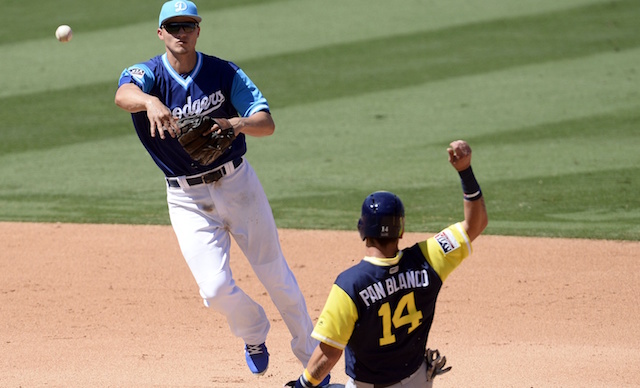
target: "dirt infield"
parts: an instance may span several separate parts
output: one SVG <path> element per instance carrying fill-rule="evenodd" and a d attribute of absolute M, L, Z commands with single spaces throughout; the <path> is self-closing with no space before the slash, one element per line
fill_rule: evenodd
<path fill-rule="evenodd" d="M 0 387 L 281 387 L 284 382 L 298 376 L 302 369 L 288 347 L 290 338 L 277 311 L 235 244 L 232 249 L 232 267 L 239 285 L 265 307 L 273 325 L 267 343 L 272 356 L 269 370 L 263 377 L 252 377 L 244 363 L 241 340 L 232 336 L 224 319 L 204 307 L 169 226 L 140 226 L 0 223 L 2 249 L 0 260 Z M 454 369 L 436 380 L 435 387 L 640 387 L 640 242 L 546 239 L 482 236 L 476 242 L 474 255 L 448 278 L 441 293 L 429 342 L 430 347 L 440 349 Z M 307 299 L 312 320 L 317 318 L 336 274 L 360 259 L 363 251 L 356 232 L 332 232 L 280 230 L 283 249 Z M 332 373 L 334 383 L 346 382 L 342 360 Z M 403 247 L 427 236 L 408 233 L 403 240 Z"/>

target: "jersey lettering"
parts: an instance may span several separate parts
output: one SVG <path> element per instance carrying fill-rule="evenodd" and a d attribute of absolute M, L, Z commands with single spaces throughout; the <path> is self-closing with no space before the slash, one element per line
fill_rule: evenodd
<path fill-rule="evenodd" d="M 218 90 L 210 95 L 193 101 L 191 100 L 191 96 L 187 97 L 186 104 L 181 107 L 174 107 L 171 114 L 178 119 L 198 115 L 205 115 L 218 109 L 226 101 L 222 91 Z"/>
<path fill-rule="evenodd" d="M 427 269 L 417 271 L 409 270 L 387 278 L 383 281 L 372 284 L 366 287 L 359 292 L 360 297 L 367 307 L 374 303 L 383 299 L 401 290 L 419 288 L 425 288 L 429 286 L 429 278 Z"/>

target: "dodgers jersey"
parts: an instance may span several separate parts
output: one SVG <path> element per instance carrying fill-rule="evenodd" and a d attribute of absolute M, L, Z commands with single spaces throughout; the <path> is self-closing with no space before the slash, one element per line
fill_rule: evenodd
<path fill-rule="evenodd" d="M 169 64 L 166 53 L 155 57 L 143 63 L 136 64 L 124 70 L 119 78 L 119 86 L 128 83 L 134 83 L 146 93 L 156 96 L 168 107 L 176 119 L 197 115 L 206 115 L 219 118 L 228 118 L 240 116 L 247 117 L 259 111 L 269 111 L 268 103 L 260 91 L 244 72 L 234 63 L 197 52 L 196 67 L 188 74 L 178 74 Z M 167 177 L 195 175 L 209 170 L 242 156 L 246 151 L 245 134 L 239 134 L 228 151 L 210 165 L 203 166 L 191 159 L 175 138 L 167 137 L 162 140 L 159 136 L 150 137 L 150 125 L 146 111 L 131 114 L 135 129 L 142 143 L 154 161 Z"/>
<path fill-rule="evenodd" d="M 461 224 L 457 223 L 448 227 L 433 237 L 398 252 L 397 257 L 386 259 L 366 257 L 358 264 L 341 273 L 333 285 L 326 303 L 312 334 L 315 339 L 345 351 L 346 374 L 355 380 L 370 383 L 386 384 L 399 381 L 411 375 L 422 365 L 429 331 L 432 324 L 437 296 L 445 279 L 472 251 L 469 237 Z"/>

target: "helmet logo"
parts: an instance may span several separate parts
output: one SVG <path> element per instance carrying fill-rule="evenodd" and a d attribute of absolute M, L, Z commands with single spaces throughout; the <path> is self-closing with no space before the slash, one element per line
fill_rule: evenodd
<path fill-rule="evenodd" d="M 404 227 L 404 208 L 399 198 L 391 192 L 379 191 L 371 194 L 366 198 L 362 206 L 361 217 L 358 222 L 358 229 L 363 240 L 367 237 L 378 238 L 401 238 Z"/>

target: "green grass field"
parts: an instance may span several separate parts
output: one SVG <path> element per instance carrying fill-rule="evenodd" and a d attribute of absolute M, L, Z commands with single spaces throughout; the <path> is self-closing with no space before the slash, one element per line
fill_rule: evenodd
<path fill-rule="evenodd" d="M 417 0 L 287 1 L 228 0 L 198 3 L 203 19 L 198 50 L 238 62 L 268 97 L 277 126 L 274 137 L 249 140 L 248 158 L 261 178 L 280 228 L 354 229 L 363 198 L 374 190 L 390 190 L 401 196 L 407 210 L 407 230 L 432 232 L 462 218 L 461 194 L 458 176 L 445 159 L 448 142 L 461 138 L 468 141 L 474 150 L 473 166 L 484 193 L 491 221 L 486 234 L 640 240 L 640 60 L 640 2 L 636 0 L 489 0 L 477 3 L 460 0 Z M 129 115 L 114 105 L 113 98 L 121 70 L 164 51 L 155 33 L 161 1 L 132 3 L 119 0 L 92 4 L 75 0 L 41 3 L 0 0 L 0 47 L 3 53 L 0 62 L 0 221 L 168 224 L 163 177 L 137 140 Z M 55 41 L 54 31 L 60 23 L 74 28 L 74 39 L 66 45 Z"/>

